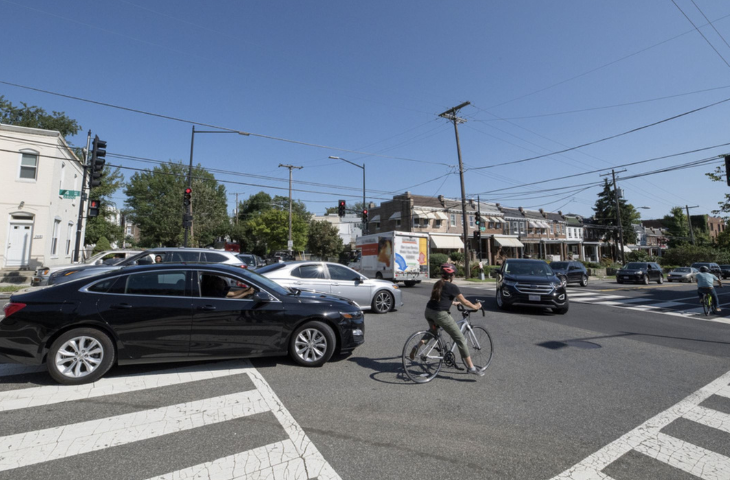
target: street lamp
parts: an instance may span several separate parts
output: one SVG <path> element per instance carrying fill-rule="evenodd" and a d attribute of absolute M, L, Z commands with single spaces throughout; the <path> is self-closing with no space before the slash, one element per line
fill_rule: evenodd
<path fill-rule="evenodd" d="M 359 165 L 348 160 L 337 156 L 329 156 L 330 159 L 336 159 L 341 160 L 362 169 L 363 173 L 363 209 L 367 209 L 366 200 L 365 172 L 365 164 Z M 363 234 L 368 234 L 368 223 L 363 221 Z"/>
<path fill-rule="evenodd" d="M 195 126 L 193 124 L 191 138 L 191 146 L 188 179 L 188 189 L 192 189 L 193 156 L 194 144 L 194 138 L 195 134 L 203 133 L 232 134 L 237 134 L 245 136 L 249 136 L 249 133 L 235 130 L 225 130 L 207 131 L 195 130 Z M 184 247 L 187 247 L 189 234 L 192 230 L 192 202 L 188 202 L 186 207 L 185 218 L 190 220 L 187 222 L 183 222 L 185 230 L 184 233 Z"/>

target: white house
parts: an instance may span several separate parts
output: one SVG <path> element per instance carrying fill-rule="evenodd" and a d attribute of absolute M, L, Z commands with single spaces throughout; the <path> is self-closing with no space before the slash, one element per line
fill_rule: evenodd
<path fill-rule="evenodd" d="M 362 235 L 362 220 L 360 216 L 355 214 L 348 214 L 341 218 L 335 214 L 330 214 L 322 216 L 314 216 L 312 220 L 321 221 L 328 221 L 339 229 L 339 235 L 345 245 L 350 244 L 354 246 L 356 238 Z"/>
<path fill-rule="evenodd" d="M 80 192 L 83 176 L 83 167 L 59 132 L 32 128 L 0 124 L 0 164 L 4 173 L 0 178 L 0 217 L 5 225 L 0 224 L 0 245 L 4 246 L 0 256 L 0 267 L 8 269 L 33 269 L 37 267 L 70 263 L 75 246 L 80 197 L 73 192 Z"/>

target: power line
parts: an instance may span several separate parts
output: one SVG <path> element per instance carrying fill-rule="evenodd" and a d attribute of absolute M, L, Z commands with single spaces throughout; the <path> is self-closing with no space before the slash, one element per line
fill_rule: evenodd
<path fill-rule="evenodd" d="M 241 130 L 165 115 L 117 105 L 51 91 L 0 80 L 0 84 L 2 84 L 56 96 L 106 107 L 183 123 L 208 127 L 226 131 L 239 132 L 245 135 L 250 136 L 300 145 L 366 156 L 428 164 L 441 165 L 451 167 L 451 165 L 441 162 L 435 162 L 409 158 L 384 155 L 376 153 L 359 151 L 289 139 L 250 132 L 245 132 Z"/>
<path fill-rule="evenodd" d="M 690 23 L 694 28 L 702 37 L 713 50 L 730 69 L 730 64 L 724 57 L 712 44 L 709 40 L 692 21 L 689 17 L 674 0 L 671 0 L 675 6 L 683 15 Z"/>
<path fill-rule="evenodd" d="M 707 17 L 694 0 L 690 0 L 696 8 L 702 15 L 708 23 L 722 40 L 729 49 L 730 47 L 730 46 L 723 36 L 717 29 L 714 25 Z"/>
<path fill-rule="evenodd" d="M 519 160 L 490 165 L 479 167 L 473 167 L 467 170 L 477 170 L 493 168 L 500 166 L 510 165 L 534 160 L 579 149 L 588 146 L 603 142 L 633 133 L 664 123 L 716 106 L 730 101 L 730 97 L 726 99 L 707 105 L 670 117 L 645 125 L 617 134 L 558 151 Z"/>

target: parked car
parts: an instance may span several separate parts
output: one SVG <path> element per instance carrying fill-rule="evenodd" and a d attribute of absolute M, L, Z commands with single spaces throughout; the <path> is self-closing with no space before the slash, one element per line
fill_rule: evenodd
<path fill-rule="evenodd" d="M 564 314 L 569 311 L 569 302 L 564 283 L 558 278 L 547 263 L 543 260 L 523 259 L 507 259 L 500 269 L 497 277 L 496 292 L 496 298 L 497 306 L 502 310 L 507 310 L 513 306 L 518 305 L 552 309 L 555 313 Z"/>
<path fill-rule="evenodd" d="M 377 313 L 386 313 L 403 304 L 401 291 L 398 285 L 386 280 L 370 279 L 344 265 L 328 262 L 297 261 L 285 263 L 277 263 L 260 268 L 256 271 L 284 286 L 301 290 L 307 290 L 338 295 L 356 302 L 364 310 L 371 310 Z"/>
<path fill-rule="evenodd" d="M 201 248 L 161 247 L 146 250 L 115 265 L 101 265 L 81 266 L 55 272 L 50 277 L 48 283 L 52 286 L 81 278 L 93 276 L 134 265 L 148 265 L 156 263 L 182 263 L 227 264 L 245 268 L 243 262 L 237 258 L 235 252 L 220 251 Z"/>
<path fill-rule="evenodd" d="M 674 282 L 672 281 L 692 283 L 696 281 L 696 277 L 697 273 L 699 273 L 697 269 L 690 267 L 679 267 L 672 270 L 667 276 L 667 282 Z"/>
<path fill-rule="evenodd" d="M 699 271 L 703 266 L 708 267 L 710 273 L 714 275 L 719 278 L 723 278 L 722 275 L 722 270 L 720 266 L 716 263 L 710 262 L 694 262 L 691 266 Z"/>
<path fill-rule="evenodd" d="M 72 268 L 77 266 L 96 265 L 103 265 L 111 259 L 119 258 L 118 263 L 125 259 L 137 254 L 142 250 L 120 249 L 118 250 L 106 250 L 94 255 L 78 264 L 67 264 L 44 267 L 40 267 L 36 269 L 31 279 L 31 286 L 37 286 L 48 285 L 48 281 L 51 274 L 57 271 Z"/>
<path fill-rule="evenodd" d="M 267 258 L 266 261 L 267 265 L 271 265 L 271 264 L 287 262 L 296 260 L 295 258 L 286 251 L 276 251 Z"/>
<path fill-rule="evenodd" d="M 652 281 L 662 284 L 664 280 L 664 276 L 661 267 L 657 264 L 653 262 L 630 262 L 617 272 L 616 277 L 619 284 L 628 282 L 633 283 L 641 283 L 648 284 Z"/>
<path fill-rule="evenodd" d="M 577 261 L 558 261 L 556 262 L 551 262 L 550 267 L 557 277 L 566 285 L 570 283 L 579 283 L 581 287 L 586 287 L 588 283 L 588 271 L 582 263 Z"/>
<path fill-rule="evenodd" d="M 260 267 L 267 265 L 261 258 L 253 254 L 248 254 L 244 253 L 235 255 L 246 265 L 249 270 L 255 270 Z"/>
<path fill-rule="evenodd" d="M 254 272 L 228 265 L 186 265 L 162 264 L 131 267 L 11 297 L 4 309 L 5 316 L 0 325 L 0 361 L 37 365 L 46 363 L 51 376 L 59 383 L 74 385 L 93 382 L 101 377 L 115 364 L 166 362 L 283 355 L 288 354 L 298 365 L 320 367 L 336 353 L 351 351 L 364 342 L 364 316 L 356 303 L 338 297 L 290 290 Z"/>
<path fill-rule="evenodd" d="M 730 265 L 719 265 L 721 270 L 722 275 L 722 279 L 726 279 L 726 278 L 730 277 Z"/>

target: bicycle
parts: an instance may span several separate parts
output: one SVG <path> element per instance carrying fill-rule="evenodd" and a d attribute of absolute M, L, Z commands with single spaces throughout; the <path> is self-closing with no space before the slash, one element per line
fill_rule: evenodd
<path fill-rule="evenodd" d="M 439 327 L 435 335 L 431 330 L 425 330 L 414 333 L 409 337 L 404 346 L 402 356 L 403 367 L 406 374 L 411 380 L 417 383 L 429 383 L 439 372 L 443 364 L 461 370 L 465 369 L 458 366 L 454 351 L 457 347 L 457 343 L 451 343 L 443 339 L 441 335 L 442 329 Z M 462 319 L 457 324 L 464 335 L 475 367 L 484 370 L 490 365 L 493 354 L 493 344 L 489 332 L 481 326 L 472 326 L 469 315 L 477 310 L 466 309 L 463 305 L 457 305 L 457 309 L 462 313 Z M 416 352 L 412 360 L 410 354 Z M 482 315 L 485 316 L 484 309 Z"/>
<path fill-rule="evenodd" d="M 717 306 L 713 303 L 713 298 L 709 290 L 706 291 L 704 291 L 701 300 L 701 302 L 705 316 L 709 316 L 711 312 L 712 313 L 717 313 L 716 310 Z"/>

